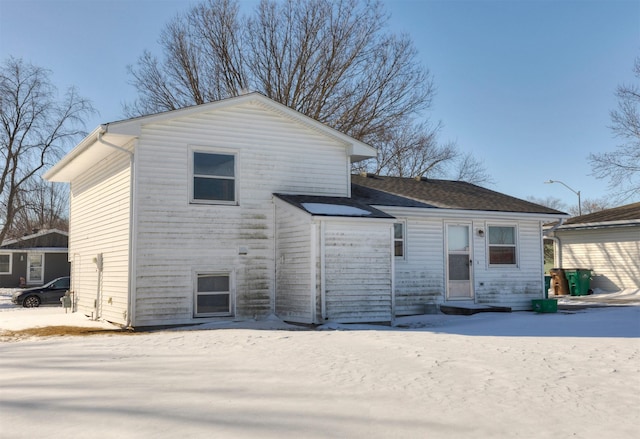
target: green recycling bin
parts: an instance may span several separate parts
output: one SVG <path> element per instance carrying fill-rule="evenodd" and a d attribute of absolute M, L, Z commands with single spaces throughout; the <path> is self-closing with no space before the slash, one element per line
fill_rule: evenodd
<path fill-rule="evenodd" d="M 564 271 L 568 282 L 569 290 L 571 296 L 582 296 L 590 294 L 591 269 L 568 269 Z"/>
<path fill-rule="evenodd" d="M 550 276 L 546 276 L 545 274 L 544 279 L 545 286 L 544 293 L 544 298 L 546 299 L 548 298 L 548 294 L 551 287 L 551 281 L 552 277 Z"/>

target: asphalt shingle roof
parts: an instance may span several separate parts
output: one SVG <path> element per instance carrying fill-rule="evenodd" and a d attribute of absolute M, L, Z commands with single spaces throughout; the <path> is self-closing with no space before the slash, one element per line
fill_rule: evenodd
<path fill-rule="evenodd" d="M 447 209 L 474 210 L 524 213 L 558 214 L 565 215 L 565 213 L 472 184 L 466 182 L 434 179 L 422 179 L 369 175 L 365 176 L 357 175 L 352 175 L 352 195 L 368 204 L 384 206 L 413 207 L 431 207 Z"/>
<path fill-rule="evenodd" d="M 635 220 L 640 220 L 640 202 L 626 205 L 604 210 L 568 219 L 564 224 L 568 225 L 575 224 L 579 224 L 596 223 L 616 221 Z"/>

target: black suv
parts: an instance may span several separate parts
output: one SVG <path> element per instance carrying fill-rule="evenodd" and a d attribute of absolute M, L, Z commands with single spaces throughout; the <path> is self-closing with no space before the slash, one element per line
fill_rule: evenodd
<path fill-rule="evenodd" d="M 60 300 L 70 288 L 70 277 L 60 277 L 42 286 L 26 289 L 15 293 L 12 297 L 12 301 L 14 304 L 21 305 L 25 307 L 37 307 L 43 304 L 61 304 Z"/>

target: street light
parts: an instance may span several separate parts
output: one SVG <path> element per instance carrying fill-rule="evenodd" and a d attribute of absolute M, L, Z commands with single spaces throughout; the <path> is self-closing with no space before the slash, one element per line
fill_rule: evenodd
<path fill-rule="evenodd" d="M 577 195 L 578 199 L 579 216 L 581 216 L 581 195 L 580 191 L 576 191 L 563 182 L 562 181 L 554 180 L 549 180 L 544 182 L 544 183 L 548 184 L 555 183 L 559 183 L 561 184 L 571 191 Z"/>

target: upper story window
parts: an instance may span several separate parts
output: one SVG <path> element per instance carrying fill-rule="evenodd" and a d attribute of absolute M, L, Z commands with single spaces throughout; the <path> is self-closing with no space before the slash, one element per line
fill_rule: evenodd
<path fill-rule="evenodd" d="M 0 274 L 11 274 L 11 262 L 12 262 L 11 258 L 11 254 L 0 254 Z"/>
<path fill-rule="evenodd" d="M 489 265 L 516 265 L 517 261 L 516 226 L 488 226 L 489 235 L 488 239 L 489 253 Z"/>
<path fill-rule="evenodd" d="M 198 151 L 192 151 L 192 202 L 208 202 L 224 204 L 236 204 L 236 155 L 225 153 L 210 153 Z"/>
<path fill-rule="evenodd" d="M 404 258 L 405 254 L 405 226 L 402 222 L 400 223 L 394 223 L 394 253 L 395 257 Z"/>

